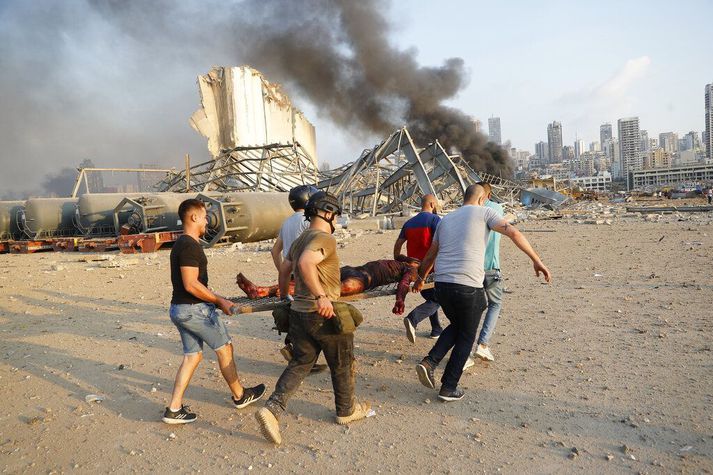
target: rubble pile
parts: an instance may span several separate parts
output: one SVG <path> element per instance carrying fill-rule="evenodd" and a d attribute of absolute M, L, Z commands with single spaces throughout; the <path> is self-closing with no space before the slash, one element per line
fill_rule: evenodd
<path fill-rule="evenodd" d="M 616 223 L 647 222 L 655 223 L 688 222 L 699 224 L 713 224 L 713 211 L 693 213 L 679 211 L 675 209 L 653 212 L 632 212 L 627 210 L 626 204 L 605 202 L 583 201 L 570 203 L 559 209 L 548 209 L 544 208 L 528 209 L 519 204 L 505 204 L 506 214 L 510 214 L 515 218 L 510 221 L 521 223 L 537 221 L 548 221 L 557 220 L 572 225 L 612 225 Z"/>

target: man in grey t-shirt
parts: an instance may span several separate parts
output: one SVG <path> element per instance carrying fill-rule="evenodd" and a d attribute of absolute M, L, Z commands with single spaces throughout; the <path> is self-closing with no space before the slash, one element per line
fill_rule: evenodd
<path fill-rule="evenodd" d="M 493 210 L 482 206 L 486 194 L 483 186 L 475 184 L 465 190 L 463 206 L 442 219 L 436 231 L 433 242 L 419 268 L 419 277 L 413 288 L 414 292 L 420 291 L 425 278 L 435 264 L 435 279 L 436 297 L 450 323 L 444 330 L 433 348 L 416 368 L 419 379 L 426 387 L 435 388 L 435 369 L 448 352 L 452 351 L 441 380 L 442 385 L 438 397 L 444 401 L 454 401 L 462 398 L 464 393 L 458 386 L 464 365 L 471 352 L 482 313 L 487 306 L 483 287 L 484 277 L 484 255 L 490 231 L 495 231 L 508 236 L 532 261 L 537 277 L 542 273 L 546 281 L 550 282 L 550 273 L 524 236 Z"/>

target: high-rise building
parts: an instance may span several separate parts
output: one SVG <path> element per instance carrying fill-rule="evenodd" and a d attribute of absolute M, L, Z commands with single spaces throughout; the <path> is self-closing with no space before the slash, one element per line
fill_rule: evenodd
<path fill-rule="evenodd" d="M 548 147 L 547 143 L 541 141 L 535 144 L 535 154 L 538 159 L 542 162 L 546 162 L 549 158 L 548 153 Z"/>
<path fill-rule="evenodd" d="M 562 159 L 563 161 L 568 160 L 573 160 L 575 157 L 575 151 L 573 146 L 567 145 L 562 147 Z"/>
<path fill-rule="evenodd" d="M 478 119 L 473 119 L 472 122 L 476 133 L 482 133 L 482 122 Z"/>
<path fill-rule="evenodd" d="M 700 138 L 698 133 L 694 131 L 689 131 L 679 143 L 679 150 L 682 151 L 688 150 L 692 150 L 696 151 L 702 149 Z"/>
<path fill-rule="evenodd" d="M 612 126 L 609 122 L 604 124 L 600 125 L 600 143 L 602 147 L 604 147 L 607 141 L 611 140 L 613 138 L 612 133 Z"/>
<path fill-rule="evenodd" d="M 647 130 L 640 130 L 640 149 L 642 153 L 650 151 L 650 143 Z"/>
<path fill-rule="evenodd" d="M 548 147 L 549 163 L 562 163 L 562 127 L 560 122 L 555 121 L 548 125 L 547 129 L 548 139 Z"/>
<path fill-rule="evenodd" d="M 644 155 L 644 161 L 643 165 L 644 169 L 663 168 L 669 168 L 671 165 L 671 154 L 667 152 L 660 148 L 657 148 L 652 150 Z"/>
<path fill-rule="evenodd" d="M 672 153 L 678 152 L 678 135 L 673 132 L 659 133 L 659 146 L 667 152 Z"/>
<path fill-rule="evenodd" d="M 713 160 L 713 83 L 705 85 L 705 130 L 704 135 L 705 151 L 708 158 Z"/>
<path fill-rule="evenodd" d="M 620 157 L 622 168 L 622 172 L 627 181 L 627 189 L 631 188 L 630 187 L 629 173 L 643 169 L 643 164 L 640 147 L 641 141 L 638 117 L 618 119 L 618 137 L 619 141 Z"/>
<path fill-rule="evenodd" d="M 614 138 L 608 140 L 609 153 L 611 158 L 611 174 L 615 180 L 623 178 L 623 174 L 622 167 L 619 143 L 618 139 Z"/>
<path fill-rule="evenodd" d="M 580 158 L 583 153 L 586 152 L 584 141 L 581 139 L 576 139 L 574 143 L 574 158 Z"/>
<path fill-rule="evenodd" d="M 501 125 L 499 117 L 492 117 L 488 119 L 488 133 L 489 141 L 496 143 L 500 146 L 502 144 L 501 131 Z"/>
<path fill-rule="evenodd" d="M 592 152 L 601 152 L 602 150 L 600 142 L 594 141 L 596 142 L 591 142 L 589 145 L 589 151 Z"/>

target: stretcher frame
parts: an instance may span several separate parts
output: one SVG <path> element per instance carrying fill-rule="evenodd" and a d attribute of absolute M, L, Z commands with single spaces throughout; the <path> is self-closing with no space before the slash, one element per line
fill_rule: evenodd
<path fill-rule="evenodd" d="M 257 299 L 251 299 L 247 297 L 233 297 L 228 299 L 235 304 L 234 309 L 234 314 L 247 314 L 267 311 L 271 311 L 285 303 L 279 297 L 265 297 Z M 398 283 L 391 283 L 386 285 L 377 287 L 361 293 L 340 297 L 338 301 L 351 302 L 375 298 L 379 297 L 396 295 Z M 433 288 L 434 284 L 431 282 L 424 283 L 423 290 Z"/>

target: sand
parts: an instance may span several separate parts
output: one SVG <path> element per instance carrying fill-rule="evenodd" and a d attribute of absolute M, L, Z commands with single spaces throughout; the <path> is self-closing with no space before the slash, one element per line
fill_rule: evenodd
<path fill-rule="evenodd" d="M 461 402 L 439 403 L 436 391 L 420 386 L 413 367 L 431 348 L 428 320 L 420 324 L 415 346 L 406 340 L 401 318 L 391 314 L 391 296 L 356 303 L 367 319 L 356 333 L 357 395 L 372 402 L 377 415 L 346 428 L 336 425 L 329 374 L 310 376 L 298 391 L 282 421 L 283 444 L 276 448 L 262 439 L 253 416 L 260 403 L 239 411 L 233 408 L 212 352 L 207 350 L 185 398 L 200 417 L 194 425 L 168 426 L 160 421 L 182 353 L 177 333 L 166 315 L 170 296 L 168 252 L 131 256 L 113 255 L 113 261 L 92 261 L 97 255 L 62 253 L 0 256 L 0 466 L 5 473 L 176 471 L 181 472 L 299 472 L 527 473 L 713 472 L 713 267 L 713 215 L 705 218 L 651 222 L 616 219 L 611 226 L 576 224 L 572 221 L 527 221 L 521 228 L 553 230 L 526 234 L 553 273 L 553 284 L 545 285 L 535 277 L 528 259 L 505 239 L 501 250 L 507 294 L 492 344 L 495 362 L 479 362 L 460 381 L 467 394 Z M 269 393 L 286 364 L 278 352 L 283 338 L 273 331 L 270 313 L 225 317 L 236 348 L 239 372 L 245 384 L 266 383 Z M 239 271 L 264 284 L 276 277 L 264 245 L 208 250 L 210 285 L 225 295 L 241 295 L 233 279 Z M 389 256 L 398 232 L 366 232 L 345 240 L 339 251 L 342 263 L 354 265 Z M 407 298 L 407 312 L 421 301 L 416 294 Z M 105 397 L 103 403 L 84 401 L 89 393 Z"/>

